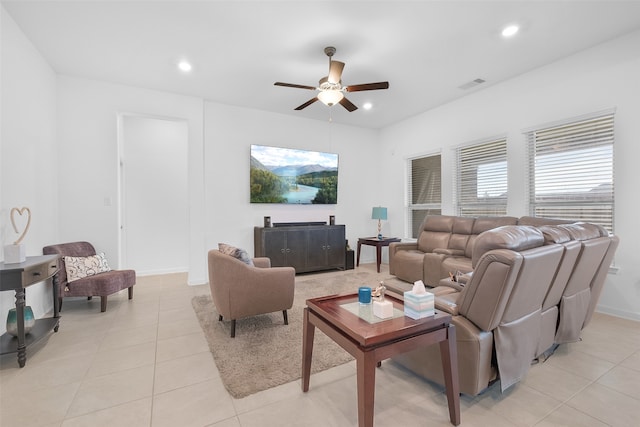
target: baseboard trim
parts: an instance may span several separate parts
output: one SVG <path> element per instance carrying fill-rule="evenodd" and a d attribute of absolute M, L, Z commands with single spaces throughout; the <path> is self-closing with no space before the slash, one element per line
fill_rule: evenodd
<path fill-rule="evenodd" d="M 168 269 L 146 270 L 136 270 L 136 275 L 139 276 L 144 276 L 161 275 L 165 274 L 184 273 L 188 273 L 188 269 L 182 268 L 174 268 L 172 269 Z"/>
<path fill-rule="evenodd" d="M 617 317 L 640 322 L 640 313 L 617 309 L 609 306 L 597 305 L 596 308 L 596 312 L 611 315 Z"/>

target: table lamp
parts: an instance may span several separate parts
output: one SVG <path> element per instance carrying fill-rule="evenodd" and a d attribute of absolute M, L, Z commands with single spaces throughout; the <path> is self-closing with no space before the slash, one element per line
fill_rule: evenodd
<path fill-rule="evenodd" d="M 378 236 L 377 236 L 380 241 L 383 237 L 381 231 L 381 220 L 387 220 L 387 208 L 385 207 L 373 207 L 372 212 L 372 219 L 377 219 L 378 221 Z"/>

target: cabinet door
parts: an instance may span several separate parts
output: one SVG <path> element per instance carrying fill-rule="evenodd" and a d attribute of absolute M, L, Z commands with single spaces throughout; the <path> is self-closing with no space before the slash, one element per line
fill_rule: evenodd
<path fill-rule="evenodd" d="M 303 229 L 290 229 L 286 231 L 286 246 L 285 250 L 286 258 L 286 265 L 294 267 L 298 273 L 309 270 L 306 264 L 307 238 L 307 231 Z"/>
<path fill-rule="evenodd" d="M 327 231 L 327 238 L 326 242 L 327 252 L 327 267 L 344 268 L 345 266 L 345 254 L 346 248 L 345 231 L 344 226 L 338 226 L 334 227 L 330 227 Z"/>
<path fill-rule="evenodd" d="M 313 228 L 308 231 L 309 241 L 308 239 L 307 260 L 307 265 L 310 270 L 323 269 L 327 267 L 327 230 L 324 226 L 320 228 Z"/>
<path fill-rule="evenodd" d="M 271 261 L 271 266 L 276 267 L 287 266 L 286 245 L 286 232 L 282 230 L 268 229 L 262 230 L 263 248 L 262 256 L 268 257 Z"/>

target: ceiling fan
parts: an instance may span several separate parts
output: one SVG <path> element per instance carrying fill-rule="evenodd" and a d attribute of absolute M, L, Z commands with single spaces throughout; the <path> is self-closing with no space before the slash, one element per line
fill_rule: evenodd
<path fill-rule="evenodd" d="M 273 85 L 280 86 L 320 91 L 315 97 L 295 108 L 295 110 L 301 110 L 319 100 L 328 106 L 334 106 L 337 102 L 350 112 L 355 111 L 358 107 L 348 100 L 344 95 L 345 92 L 352 92 L 384 89 L 388 89 L 390 83 L 386 82 L 371 83 L 345 86 L 342 85 L 341 77 L 345 62 L 331 60 L 337 48 L 329 46 L 324 49 L 325 54 L 329 57 L 329 73 L 327 77 L 320 78 L 318 87 L 303 85 L 277 82 Z"/>

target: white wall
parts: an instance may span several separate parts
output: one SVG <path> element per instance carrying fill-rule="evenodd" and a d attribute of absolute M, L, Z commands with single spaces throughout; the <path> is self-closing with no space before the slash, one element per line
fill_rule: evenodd
<path fill-rule="evenodd" d="M 204 199 L 202 151 L 203 153 L 202 99 L 65 76 L 58 76 L 58 122 L 59 200 L 60 206 L 59 237 L 61 241 L 86 240 L 92 242 L 98 251 L 104 251 L 109 260 L 117 258 L 118 250 L 118 189 L 118 114 L 126 113 L 187 120 L 189 141 L 188 155 L 189 169 L 189 283 L 206 283 L 206 268 L 203 255 L 204 249 Z M 110 206 L 106 206 L 105 199 L 115 201 Z"/>
<path fill-rule="evenodd" d="M 117 253 L 117 203 L 105 207 L 104 199 L 117 200 L 117 137 L 116 120 L 119 112 L 183 118 L 189 122 L 189 177 L 190 233 L 189 284 L 206 283 L 206 252 L 221 242 L 237 245 L 253 252 L 253 227 L 261 225 L 265 216 L 271 216 L 273 221 L 328 221 L 329 215 L 335 215 L 337 224 L 347 224 L 347 236 L 353 246 L 358 236 L 371 235 L 376 228 L 370 217 L 371 206 L 379 204 L 379 175 L 370 168 L 377 158 L 377 131 L 304 119 L 218 104 L 188 97 L 60 75 L 58 79 L 59 100 L 58 104 L 60 168 L 59 188 L 60 206 L 60 236 L 63 241 L 84 239 L 91 241 L 108 255 Z M 312 206 L 259 205 L 249 204 L 249 146 L 256 143 L 261 144 L 339 153 L 338 205 Z M 369 256 L 363 253 L 362 262 L 373 260 L 373 253 Z"/>
<path fill-rule="evenodd" d="M 636 135 L 640 134 L 640 86 L 635 82 L 640 72 L 640 31 L 602 45 L 387 128 L 380 132 L 222 105 L 195 98 L 125 86 L 56 75 L 1 7 L 2 18 L 2 149 L 0 194 L 3 244 L 12 239 L 7 233 L 8 210 L 14 206 L 29 206 L 34 212 L 33 226 L 25 242 L 29 256 L 39 254 L 43 245 L 62 241 L 89 240 L 108 255 L 118 253 L 118 205 L 105 206 L 105 199 L 118 200 L 117 115 L 127 113 L 186 119 L 189 125 L 189 283 L 206 283 L 206 251 L 224 241 L 253 250 L 252 227 L 262 224 L 262 216 L 271 216 L 273 221 L 328 220 L 328 215 L 335 215 L 337 223 L 347 225 L 347 236 L 354 247 L 358 236 L 375 234 L 376 222 L 370 219 L 371 206 L 381 205 L 389 207 L 389 221 L 384 223 L 384 235 L 405 235 L 405 167 L 406 157 L 443 150 L 443 212 L 452 213 L 452 146 L 503 133 L 508 136 L 510 192 L 509 215 L 525 215 L 525 147 L 521 129 L 606 108 L 616 107 L 616 232 L 622 239 L 616 258 L 619 274 L 608 277 L 598 310 L 640 320 L 640 267 L 635 249 L 640 238 L 640 230 L 633 220 L 639 204 L 634 187 L 640 176 L 635 164 L 640 156 Z M 250 205 L 248 193 L 250 143 L 335 152 L 340 155 L 339 198 L 337 206 Z M 44 286 L 29 289 L 27 301 L 39 316 L 52 307 Z M 10 292 L 0 293 L 1 313 L 14 303 Z M 364 252 L 362 261 L 372 261 L 374 255 Z"/>
<path fill-rule="evenodd" d="M 56 75 L 2 7 L 0 5 L 1 57 L 0 90 L 1 94 L 0 189 L 0 238 L 2 246 L 13 243 L 18 237 L 10 225 L 9 213 L 12 207 L 29 207 L 32 212 L 32 223 L 23 243 L 29 256 L 42 254 L 42 247 L 56 240 L 58 235 L 56 226 L 58 213 L 57 192 L 57 163 L 55 142 L 56 130 Z M 32 306 L 36 318 L 53 309 L 51 284 L 41 283 L 29 287 L 26 292 L 26 304 Z M 0 316 L 4 316 L 15 303 L 14 292 L 0 292 Z M 0 334 L 6 330 L 5 317 L 0 317 Z"/>
<path fill-rule="evenodd" d="M 636 185 L 640 180 L 640 171 L 636 165 L 640 156 L 638 140 L 640 133 L 640 88 L 638 81 L 640 74 L 640 32 L 635 32 L 625 37 L 603 44 L 503 83 L 483 90 L 385 129 L 381 133 L 381 148 L 379 156 L 387 161 L 386 175 L 382 182 L 381 193 L 385 195 L 384 203 L 394 208 L 390 215 L 404 215 L 405 193 L 397 190 L 406 187 L 405 163 L 407 158 L 424 153 L 442 151 L 443 197 L 443 213 L 453 213 L 452 186 L 454 154 L 452 149 L 457 145 L 505 133 L 508 137 L 509 184 L 508 214 L 515 216 L 526 215 L 526 145 L 522 130 L 541 124 L 574 117 L 615 107 L 615 189 L 616 193 L 615 232 L 622 239 L 614 260 L 620 269 L 617 275 L 609 275 L 597 310 L 620 316 L 640 320 L 640 266 L 637 249 L 640 236 L 636 213 L 640 208 Z M 405 231 L 394 223 L 392 234 L 402 235 Z"/>
<path fill-rule="evenodd" d="M 346 224 L 346 236 L 352 246 L 356 246 L 357 237 L 375 234 L 377 224 L 370 219 L 371 207 L 379 203 L 379 173 L 370 165 L 375 165 L 378 150 L 377 131 L 284 115 L 228 106 L 207 102 L 205 110 L 205 125 L 206 239 L 208 249 L 217 248 L 218 243 L 222 242 L 245 248 L 253 255 L 253 227 L 263 225 L 263 216 L 270 216 L 273 222 L 318 221 L 329 221 L 329 215 L 335 215 L 337 224 Z M 250 144 L 312 150 L 339 154 L 338 205 L 304 205 L 250 204 L 249 199 Z M 363 251 L 362 262 L 374 260 L 373 252 L 368 257 Z"/>

